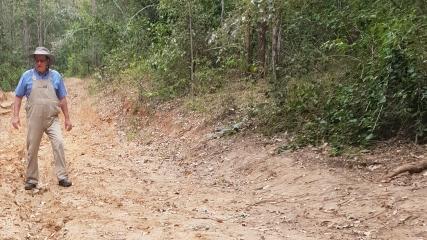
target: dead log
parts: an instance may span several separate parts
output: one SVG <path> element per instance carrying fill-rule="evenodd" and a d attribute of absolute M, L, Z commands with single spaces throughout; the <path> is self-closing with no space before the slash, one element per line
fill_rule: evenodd
<path fill-rule="evenodd" d="M 392 178 L 400 174 L 405 172 L 409 172 L 410 174 L 422 172 L 423 170 L 427 169 L 427 160 L 424 160 L 424 161 L 406 164 L 402 166 L 396 168 L 389 173 L 386 177 L 386 181 L 390 181 L 391 179 Z"/>

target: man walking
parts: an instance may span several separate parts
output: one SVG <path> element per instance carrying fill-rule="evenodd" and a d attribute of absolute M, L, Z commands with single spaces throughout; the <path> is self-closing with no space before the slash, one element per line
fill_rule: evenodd
<path fill-rule="evenodd" d="M 58 117 L 61 108 L 64 115 L 65 123 L 65 130 L 70 131 L 72 127 L 69 115 L 66 97 L 67 93 L 62 77 L 58 72 L 49 68 L 54 58 L 46 47 L 37 47 L 35 51 L 32 55 L 35 62 L 35 67 L 23 73 L 17 86 L 15 92 L 15 98 L 13 110 L 12 124 L 14 128 L 19 129 L 20 125 L 19 113 L 23 97 L 27 96 L 27 103 L 25 107 L 26 112 L 28 129 L 26 142 L 28 155 L 25 188 L 26 190 L 30 190 L 36 187 L 39 179 L 38 160 L 38 153 L 43 133 L 47 134 L 50 140 L 53 151 L 55 163 L 55 170 L 60 186 L 69 188 L 72 184 L 68 177 L 66 169 L 64 150 L 64 146 L 61 129 Z"/>

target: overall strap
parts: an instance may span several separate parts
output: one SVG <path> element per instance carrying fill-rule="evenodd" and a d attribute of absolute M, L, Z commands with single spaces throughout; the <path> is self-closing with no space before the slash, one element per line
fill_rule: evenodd
<path fill-rule="evenodd" d="M 33 69 L 32 72 L 32 81 L 35 81 L 36 79 L 35 73 L 35 69 Z"/>

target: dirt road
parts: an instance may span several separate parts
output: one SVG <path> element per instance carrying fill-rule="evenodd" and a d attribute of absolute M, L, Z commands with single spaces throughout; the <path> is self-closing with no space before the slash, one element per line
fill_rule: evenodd
<path fill-rule="evenodd" d="M 100 101 L 88 95 L 84 81 L 77 79 L 67 79 L 72 120 L 75 126 L 71 132 L 65 133 L 66 153 L 68 165 L 73 186 L 65 189 L 58 186 L 53 171 L 51 149 L 46 137 L 43 141 L 39 158 L 41 182 L 38 190 L 24 191 L 24 165 L 25 127 L 18 132 L 10 127 L 10 113 L 0 114 L 0 239 L 212 239 L 231 240 L 316 239 L 407 239 L 416 240 L 427 239 L 427 176 L 420 174 L 404 177 L 404 181 L 397 180 L 383 184 L 374 173 L 382 168 L 374 164 L 367 176 L 360 171 L 307 163 L 306 154 L 287 153 L 276 155 L 271 153 L 278 143 L 255 136 L 234 136 L 217 139 L 208 136 L 212 128 L 208 127 L 198 117 L 184 116 L 173 108 L 151 115 L 135 136 L 131 136 L 114 117 L 118 112 L 109 113 L 109 108 L 101 110 L 96 107 Z M 427 156 L 423 147 L 413 154 L 419 157 Z M 25 113 L 21 114 L 21 122 L 25 120 Z M 110 104 L 114 105 L 115 98 L 110 98 Z"/>

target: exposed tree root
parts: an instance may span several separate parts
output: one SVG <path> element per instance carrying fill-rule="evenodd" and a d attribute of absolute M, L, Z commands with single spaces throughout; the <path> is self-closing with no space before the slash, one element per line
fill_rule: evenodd
<path fill-rule="evenodd" d="M 400 174 L 405 172 L 409 172 L 410 174 L 414 173 L 418 173 L 423 171 L 423 170 L 427 169 L 427 160 L 425 160 L 423 161 L 414 163 L 406 164 L 402 166 L 396 168 L 389 173 L 386 177 L 386 181 L 390 181 L 391 179 L 392 178 Z"/>

